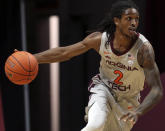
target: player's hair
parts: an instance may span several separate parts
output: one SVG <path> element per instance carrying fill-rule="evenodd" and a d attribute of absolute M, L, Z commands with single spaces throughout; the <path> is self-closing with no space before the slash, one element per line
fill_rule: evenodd
<path fill-rule="evenodd" d="M 111 37 L 114 33 L 116 29 L 116 26 L 113 19 L 115 18 L 113 17 L 121 18 L 122 15 L 125 10 L 129 8 L 135 8 L 138 12 L 139 10 L 139 9 L 135 3 L 131 0 L 122 0 L 118 1 L 113 4 L 112 5 L 110 12 L 108 13 L 98 26 L 97 31 L 103 32 L 107 32 L 108 38 L 110 41 L 110 35 Z"/>

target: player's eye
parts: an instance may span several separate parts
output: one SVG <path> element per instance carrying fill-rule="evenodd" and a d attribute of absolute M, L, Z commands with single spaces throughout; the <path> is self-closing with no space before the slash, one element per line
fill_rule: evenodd
<path fill-rule="evenodd" d="M 127 20 L 130 21 L 131 19 L 131 17 L 127 17 Z"/>

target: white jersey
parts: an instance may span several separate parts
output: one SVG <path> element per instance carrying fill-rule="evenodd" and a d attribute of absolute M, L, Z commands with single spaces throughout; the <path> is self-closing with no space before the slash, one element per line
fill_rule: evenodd
<path fill-rule="evenodd" d="M 106 32 L 105 31 L 102 35 L 101 43 L 99 52 L 101 56 L 100 69 L 100 76 L 103 82 L 114 92 L 117 97 L 128 98 L 135 96 L 142 90 L 144 86 L 144 82 L 145 78 L 143 69 L 138 63 L 137 58 L 137 54 L 139 49 L 143 44 L 144 43 L 148 41 L 142 34 L 139 34 L 138 38 L 132 48 L 130 49 L 125 53 L 121 55 L 118 55 L 114 53 L 113 48 L 113 44 L 112 42 L 108 42 L 108 40 Z"/>

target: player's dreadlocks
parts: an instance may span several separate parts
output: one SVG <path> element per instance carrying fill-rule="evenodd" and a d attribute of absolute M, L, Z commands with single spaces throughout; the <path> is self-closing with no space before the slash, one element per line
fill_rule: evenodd
<path fill-rule="evenodd" d="M 108 38 L 110 41 L 110 35 L 112 36 L 114 33 L 116 29 L 116 27 L 114 23 L 114 17 L 121 18 L 122 15 L 125 10 L 129 8 L 134 8 L 138 10 L 139 10 L 135 3 L 133 1 L 129 0 L 120 0 L 113 4 L 109 13 L 101 22 L 98 26 L 97 31 L 103 32 L 107 32 Z"/>

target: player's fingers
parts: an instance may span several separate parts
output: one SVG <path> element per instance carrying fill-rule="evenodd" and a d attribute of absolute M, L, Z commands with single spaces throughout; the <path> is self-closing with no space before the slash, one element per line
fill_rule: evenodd
<path fill-rule="evenodd" d="M 129 116 L 127 119 L 127 121 L 134 122 L 132 121 L 136 121 L 135 120 L 134 116 Z"/>
<path fill-rule="evenodd" d="M 119 119 L 122 120 L 126 121 L 129 115 L 129 113 L 128 113 L 124 115 Z"/>
<path fill-rule="evenodd" d="M 14 49 L 14 52 L 16 52 L 20 50 Z"/>
<path fill-rule="evenodd" d="M 128 116 L 122 119 L 126 122 L 129 121 L 133 119 L 133 115 L 129 113 L 130 114 L 126 115 Z"/>
<path fill-rule="evenodd" d="M 132 124 L 134 125 L 137 121 L 137 117 L 136 116 L 132 116 L 130 117 L 129 117 L 127 121 L 128 121 Z"/>
<path fill-rule="evenodd" d="M 131 122 L 130 123 L 134 125 L 136 122 L 136 121 L 137 120 L 133 119 L 129 121 Z"/>

